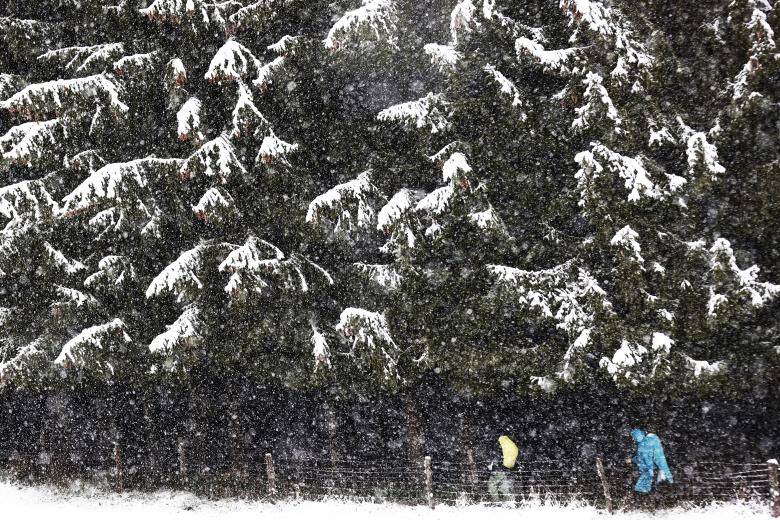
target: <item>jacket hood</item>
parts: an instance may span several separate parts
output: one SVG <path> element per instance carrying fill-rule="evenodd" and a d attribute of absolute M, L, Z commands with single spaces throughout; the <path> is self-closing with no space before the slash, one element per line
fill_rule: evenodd
<path fill-rule="evenodd" d="M 638 443 L 642 441 L 646 436 L 645 432 L 641 429 L 640 428 L 636 428 L 631 430 L 631 435 L 634 440 Z"/>

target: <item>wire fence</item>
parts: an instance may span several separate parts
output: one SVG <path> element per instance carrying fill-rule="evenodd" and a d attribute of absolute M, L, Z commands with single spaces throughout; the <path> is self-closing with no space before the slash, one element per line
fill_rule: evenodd
<path fill-rule="evenodd" d="M 147 473 L 168 476 L 162 483 L 214 496 L 237 495 L 269 500 L 314 500 L 335 499 L 412 504 L 519 504 L 531 500 L 577 501 L 607 508 L 629 508 L 637 503 L 633 488 L 637 475 L 633 468 L 623 463 L 604 464 L 596 459 L 555 459 L 519 461 L 511 471 L 486 461 L 409 460 L 396 459 L 371 461 L 330 457 L 276 457 L 255 450 L 232 457 L 217 453 L 196 457 L 182 444 L 176 454 L 163 458 L 129 456 L 117 448 L 107 456 L 87 456 L 60 467 L 62 473 L 71 477 L 77 467 L 82 478 L 103 481 L 121 489 L 139 486 Z M 680 503 L 701 503 L 732 500 L 762 500 L 780 509 L 776 464 L 711 461 L 689 461 L 673 463 L 674 485 L 660 485 L 653 493 L 653 507 L 661 508 Z M 35 458 L 12 452 L 6 457 L 7 467 L 16 470 L 34 467 L 44 476 L 58 467 L 56 455 L 40 454 Z"/>

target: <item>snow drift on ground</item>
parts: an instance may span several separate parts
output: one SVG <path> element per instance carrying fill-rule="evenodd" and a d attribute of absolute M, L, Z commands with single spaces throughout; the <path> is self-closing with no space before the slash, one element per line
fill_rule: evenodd
<path fill-rule="evenodd" d="M 278 504 L 233 500 L 208 501 L 188 493 L 170 492 L 113 494 L 89 488 L 66 492 L 49 487 L 26 487 L 3 481 L 0 485 L 0 518 L 45 518 L 91 520 L 126 520 L 186 519 L 199 520 L 212 519 L 229 520 L 261 518 L 265 520 L 285 519 L 334 518 L 341 520 L 405 520 L 409 519 L 442 520 L 476 519 L 505 520 L 588 520 L 592 519 L 641 520 L 652 518 L 671 520 L 704 520 L 765 519 L 769 517 L 769 508 L 765 504 L 751 503 L 728 503 L 714 504 L 705 508 L 675 509 L 656 513 L 620 512 L 613 516 L 591 506 L 561 505 L 540 502 L 527 504 L 516 508 L 475 505 L 459 507 L 439 505 L 433 510 L 423 506 L 417 506 L 329 501 L 321 502 L 287 502 Z"/>

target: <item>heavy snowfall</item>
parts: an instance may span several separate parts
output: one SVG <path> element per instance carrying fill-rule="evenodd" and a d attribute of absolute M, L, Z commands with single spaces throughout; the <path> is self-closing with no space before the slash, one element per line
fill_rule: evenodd
<path fill-rule="evenodd" d="M 53 507 L 88 515 L 291 516 L 314 514 L 441 517 L 514 515 L 593 519 L 616 510 L 623 518 L 780 515 L 778 472 L 780 394 L 780 56 L 775 33 L 780 25 L 780 2 L 771 0 L 83 0 L 1 0 L 0 10 L 0 507 L 20 514 L 45 515 Z"/>

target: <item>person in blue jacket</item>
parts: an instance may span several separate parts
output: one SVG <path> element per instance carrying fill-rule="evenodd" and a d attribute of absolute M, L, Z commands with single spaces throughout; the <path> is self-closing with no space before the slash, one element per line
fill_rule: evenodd
<path fill-rule="evenodd" d="M 658 474 L 657 483 L 665 482 L 673 484 L 673 476 L 668 466 L 662 445 L 658 436 L 652 433 L 646 433 L 638 428 L 631 430 L 631 435 L 637 445 L 636 455 L 632 459 L 628 459 L 627 462 L 636 464 L 640 472 L 640 476 L 634 488 L 636 492 L 646 494 L 652 490 L 655 470 L 658 469 Z"/>

